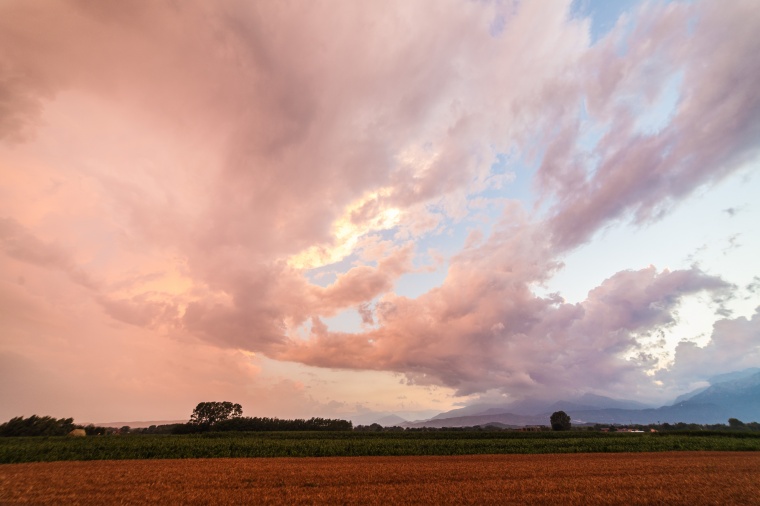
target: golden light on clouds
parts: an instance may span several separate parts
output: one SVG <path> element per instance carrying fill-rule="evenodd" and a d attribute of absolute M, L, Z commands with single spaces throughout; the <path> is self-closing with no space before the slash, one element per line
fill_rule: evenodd
<path fill-rule="evenodd" d="M 598 21 L 572 0 L 519 2 L 311 0 L 294 9 L 281 2 L 181 2 L 110 2 L 1 0 L 0 5 L 0 371 L 0 421 L 22 414 L 76 416 L 78 421 L 174 419 L 204 400 L 230 400 L 252 407 L 246 414 L 308 417 L 374 410 L 422 410 L 473 402 L 487 394 L 499 401 L 580 393 L 669 399 L 710 376 L 760 365 L 759 159 L 760 98 L 757 89 L 760 19 L 752 0 L 649 2 L 637 0 Z M 652 110 L 665 120 L 651 131 Z M 661 89 L 674 96 L 660 107 Z M 610 32 L 590 34 L 599 23 Z"/>
<path fill-rule="evenodd" d="M 354 252 L 361 237 L 373 232 L 393 229 L 401 222 L 402 214 L 400 210 L 394 207 L 386 207 L 385 201 L 391 194 L 391 188 L 383 188 L 366 195 L 348 205 L 340 217 L 334 221 L 331 227 L 332 242 L 314 245 L 288 258 L 288 265 L 297 269 L 312 269 L 328 265 L 342 260 Z"/>

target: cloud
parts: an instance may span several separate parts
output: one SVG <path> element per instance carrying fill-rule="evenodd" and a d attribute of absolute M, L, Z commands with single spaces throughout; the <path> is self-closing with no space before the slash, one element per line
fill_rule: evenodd
<path fill-rule="evenodd" d="M 204 349 L 229 366 L 222 358 L 241 350 L 322 367 L 394 371 L 416 384 L 446 385 L 462 395 L 496 389 L 518 395 L 603 384 L 623 391 L 653 366 L 639 338 L 673 323 L 678 300 L 694 292 L 724 293 L 728 284 L 699 270 L 628 270 L 610 277 L 578 304 L 566 304 L 559 295 L 535 295 L 562 266 L 563 256 L 615 222 L 651 223 L 699 188 L 716 183 L 759 155 L 760 99 L 756 91 L 759 19 L 751 2 L 646 3 L 591 46 L 588 20 L 570 18 L 570 1 L 521 2 L 510 9 L 498 2 L 284 3 L 120 2 L 116 4 L 60 0 L 43 4 L 11 0 L 0 7 L 0 175 L 14 187 L 0 193 L 0 245 L 13 267 L 2 267 L 3 279 L 17 279 L 17 263 L 61 274 L 84 291 L 94 330 L 130 328 L 148 350 Z M 396 281 L 419 268 L 420 242 L 444 237 L 473 217 L 489 217 L 491 228 L 473 232 L 460 251 L 448 259 L 446 281 L 414 300 L 394 293 Z M 655 107 L 666 83 L 678 82 L 678 100 L 659 132 L 642 132 L 637 112 Z M 325 319 L 357 307 L 364 326 L 360 333 L 332 333 Z M 532 176 L 537 202 L 510 201 L 496 190 Z M 23 270 L 32 280 L 26 288 L 6 287 L 9 293 L 24 293 L 43 316 L 39 278 Z M 310 283 L 308 269 L 329 266 L 338 274 L 328 287 Z M 249 374 L 227 376 L 221 365 L 198 373 L 223 378 L 224 385 L 249 382 Z M 500 176 L 491 167 L 505 155 L 523 162 Z M 171 363 L 172 386 L 191 373 L 182 363 Z M 82 293 L 65 285 L 50 300 Z M 187 361 L 202 361 L 203 353 L 187 351 Z M 87 368 L 97 361 L 83 359 L 75 364 Z M 490 219 L 498 205 L 503 216 Z"/>
<path fill-rule="evenodd" d="M 641 8 L 627 36 L 614 33 L 588 51 L 585 62 L 588 70 L 579 73 L 578 89 L 592 119 L 603 125 L 606 132 L 592 150 L 598 158 L 595 170 L 589 175 L 586 167 L 593 164 L 579 140 L 583 133 L 575 116 L 565 116 L 560 132 L 548 148 L 537 176 L 541 189 L 553 199 L 550 226 L 558 246 L 570 248 L 589 239 L 599 228 L 612 221 L 631 218 L 640 223 L 659 218 L 672 205 L 704 184 L 719 180 L 758 155 L 757 135 L 760 131 L 760 101 L 751 82 L 760 69 L 751 64 L 752 56 L 760 47 L 751 33 L 758 28 L 757 18 L 750 14 L 752 6 L 745 1 L 725 10 L 715 2 L 700 2 L 693 6 L 685 4 L 648 4 Z M 680 72 L 684 75 L 673 117 L 662 131 L 649 135 L 636 132 L 634 117 L 639 109 L 653 106 L 658 90 L 670 76 Z"/>
<path fill-rule="evenodd" d="M 175 305 L 147 300 L 144 296 L 127 299 L 116 300 L 104 298 L 99 300 L 106 313 L 111 317 L 122 322 L 143 327 L 152 327 L 161 322 L 175 320 L 178 316 L 178 310 Z"/>
<path fill-rule="evenodd" d="M 413 300 L 393 295 L 384 296 L 374 309 L 379 328 L 356 334 L 330 332 L 323 326 L 306 342 L 295 342 L 279 357 L 322 367 L 391 370 L 406 374 L 409 382 L 421 384 L 442 384 L 455 389 L 461 395 L 498 389 L 516 396 L 565 392 L 601 384 L 609 391 L 628 389 L 632 379 L 644 381 L 644 371 L 654 366 L 652 362 L 642 363 L 626 356 L 639 349 L 638 335 L 676 323 L 674 312 L 683 296 L 705 290 L 718 293 L 730 288 L 724 281 L 695 270 L 658 272 L 653 268 L 618 273 L 590 292 L 586 300 L 578 304 L 566 304 L 558 297 L 541 298 L 532 294 L 520 273 L 530 271 L 508 261 L 515 269 L 511 273 L 500 258 L 487 258 L 488 248 L 461 255 L 451 266 L 443 286 Z M 527 243 L 526 237 L 518 236 L 514 241 Z M 469 263 L 478 260 L 480 272 Z M 526 245 L 526 252 L 535 250 Z"/>
<path fill-rule="evenodd" d="M 9 257 L 29 264 L 56 269 L 66 273 L 72 282 L 91 289 L 96 288 L 97 284 L 86 271 L 77 265 L 65 249 L 59 246 L 41 240 L 12 218 L 0 218 L 0 246 Z"/>
<path fill-rule="evenodd" d="M 703 346 L 689 341 L 681 341 L 676 348 L 673 365 L 659 372 L 657 376 L 662 381 L 683 389 L 691 389 L 693 384 L 719 374 L 757 366 L 760 356 L 760 307 L 750 317 L 726 318 L 719 320 L 714 324 L 709 342 Z"/>

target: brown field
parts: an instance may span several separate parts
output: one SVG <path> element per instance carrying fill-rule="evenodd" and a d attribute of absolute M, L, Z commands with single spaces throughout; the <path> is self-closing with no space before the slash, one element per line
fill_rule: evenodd
<path fill-rule="evenodd" d="M 539 455 L 488 455 L 432 457 L 372 457 L 158 460 L 63 462 L 0 465 L 0 504 L 93 504 L 176 503 L 207 504 L 233 503 L 266 504 L 322 503 L 337 504 L 503 504 L 548 503 L 571 504 L 607 503 L 714 504 L 760 504 L 760 453 L 706 452 L 676 452 L 668 453 L 567 454 Z"/>

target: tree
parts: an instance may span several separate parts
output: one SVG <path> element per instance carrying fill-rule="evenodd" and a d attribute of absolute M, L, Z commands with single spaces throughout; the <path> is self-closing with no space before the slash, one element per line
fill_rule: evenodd
<path fill-rule="evenodd" d="M 558 431 L 566 430 L 570 430 L 571 426 L 571 417 L 563 411 L 557 411 L 552 414 L 550 418 L 551 425 L 553 430 Z"/>
<path fill-rule="evenodd" d="M 211 427 L 216 423 L 225 420 L 242 416 L 242 406 L 239 404 L 234 404 L 225 400 L 224 402 L 202 402 L 197 405 L 192 414 L 189 423 L 195 425 L 205 428 Z"/>
<path fill-rule="evenodd" d="M 746 428 L 746 426 L 743 422 L 736 418 L 729 418 L 728 422 L 730 427 L 734 429 L 741 429 Z"/>

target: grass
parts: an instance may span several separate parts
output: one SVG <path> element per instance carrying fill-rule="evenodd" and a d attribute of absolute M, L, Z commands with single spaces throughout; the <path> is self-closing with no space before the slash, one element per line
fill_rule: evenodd
<path fill-rule="evenodd" d="M 546 433 L 437 431 L 433 432 L 407 432 L 374 433 L 358 432 L 315 432 L 209 433 L 197 435 L 153 435 L 93 436 L 84 438 L 54 437 L 0 438 L 0 463 L 83 460 L 285 457 L 458 455 L 636 452 L 689 451 L 760 451 L 760 433 L 682 433 L 626 434 L 586 432 Z"/>

